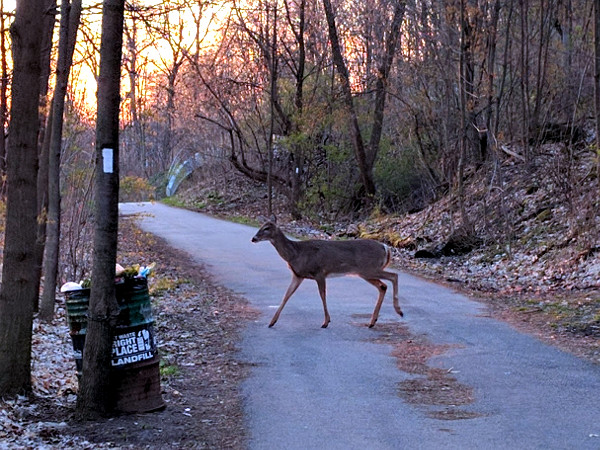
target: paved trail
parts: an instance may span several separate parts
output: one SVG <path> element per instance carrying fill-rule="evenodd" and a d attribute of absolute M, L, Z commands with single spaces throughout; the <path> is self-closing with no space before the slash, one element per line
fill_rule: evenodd
<path fill-rule="evenodd" d="M 158 204 L 134 203 L 120 205 L 122 215 L 140 213 L 139 222 L 143 229 L 167 240 L 172 246 L 185 250 L 211 271 L 217 281 L 247 298 L 263 314 L 257 321 L 248 325 L 243 335 L 240 358 L 254 366 L 242 389 L 252 449 L 600 449 L 600 368 L 542 343 L 489 317 L 484 306 L 450 290 L 399 272 L 401 305 L 406 317 L 400 318 L 393 310 L 389 292 L 383 305 L 378 324 L 400 322 L 406 324 L 415 336 L 424 336 L 435 344 L 448 344 L 448 351 L 427 361 L 431 367 L 450 369 L 459 382 L 473 389 L 475 401 L 460 409 L 472 413 L 473 418 L 458 420 L 433 419 L 431 413 L 440 410 L 440 406 L 410 405 L 398 395 L 399 383 L 417 377 L 399 370 L 389 345 L 372 343 L 379 331 L 355 324 L 367 323 L 376 299 L 376 289 L 362 280 L 349 277 L 328 280 L 328 305 L 332 320 L 328 329 L 321 329 L 322 309 L 315 282 L 307 280 L 290 300 L 275 327 L 269 329 L 267 325 L 290 281 L 289 269 L 268 242 L 253 244 L 249 241 L 257 229 L 211 218 L 207 216 Z"/>

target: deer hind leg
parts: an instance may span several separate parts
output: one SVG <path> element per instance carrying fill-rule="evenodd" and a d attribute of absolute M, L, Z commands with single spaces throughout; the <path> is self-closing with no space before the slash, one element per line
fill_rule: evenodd
<path fill-rule="evenodd" d="M 330 322 L 330 316 L 328 312 L 326 300 L 326 283 L 325 278 L 317 278 L 316 280 L 321 298 L 322 300 L 325 318 L 323 323 L 321 327 L 326 329 Z"/>
<path fill-rule="evenodd" d="M 377 288 L 379 292 L 379 296 L 373 313 L 369 324 L 369 328 L 373 327 L 377 321 L 384 297 L 387 290 L 387 285 L 379 279 L 364 279 L 368 282 L 373 285 Z"/>
<path fill-rule="evenodd" d="M 397 273 L 385 271 L 381 272 L 380 277 L 387 280 L 391 282 L 393 287 L 393 305 L 396 312 L 401 316 L 403 316 L 403 313 L 399 305 L 398 279 Z"/>
<path fill-rule="evenodd" d="M 293 274 L 292 275 L 292 280 L 289 286 L 279 307 L 273 317 L 269 325 L 269 328 L 274 326 L 278 319 L 280 314 L 288 300 L 293 295 L 304 279 Z"/>

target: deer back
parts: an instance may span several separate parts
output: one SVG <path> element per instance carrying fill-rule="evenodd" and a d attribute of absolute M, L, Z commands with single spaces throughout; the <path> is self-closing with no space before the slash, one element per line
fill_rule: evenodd
<path fill-rule="evenodd" d="M 340 274 L 357 274 L 368 278 L 370 274 L 374 276 L 389 263 L 388 251 L 384 245 L 379 242 L 368 240 L 335 241 L 317 240 L 293 242 L 296 251 L 292 257 L 287 261 L 291 269 L 299 276 L 305 278 L 312 278 Z"/>

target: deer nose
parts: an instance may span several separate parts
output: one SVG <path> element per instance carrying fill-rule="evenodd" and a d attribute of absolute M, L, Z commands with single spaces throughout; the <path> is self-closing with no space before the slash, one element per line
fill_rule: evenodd
<path fill-rule="evenodd" d="M 259 241 L 258 240 L 255 235 L 253 238 L 252 236 L 251 242 L 255 243 Z"/>

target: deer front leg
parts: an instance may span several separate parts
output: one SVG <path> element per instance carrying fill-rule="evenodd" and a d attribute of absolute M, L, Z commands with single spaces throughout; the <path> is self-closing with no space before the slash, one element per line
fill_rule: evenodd
<path fill-rule="evenodd" d="M 374 311 L 372 315 L 371 320 L 368 326 L 371 328 L 374 326 L 378 319 L 379 314 L 387 288 L 387 285 L 379 279 L 366 279 L 366 281 L 375 286 L 379 290 L 379 295 Z"/>
<path fill-rule="evenodd" d="M 280 305 L 272 319 L 268 327 L 273 327 L 278 320 L 280 314 L 288 300 L 294 293 L 300 285 L 304 279 L 300 277 L 293 273 L 291 282 L 288 288 Z"/>
<path fill-rule="evenodd" d="M 324 277 L 320 278 L 316 278 L 316 280 L 321 298 L 322 300 L 325 318 L 323 323 L 321 327 L 326 329 L 330 322 L 330 318 L 327 307 L 326 298 L 326 282 Z"/>

